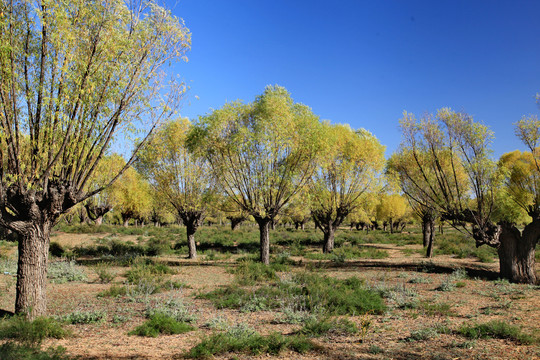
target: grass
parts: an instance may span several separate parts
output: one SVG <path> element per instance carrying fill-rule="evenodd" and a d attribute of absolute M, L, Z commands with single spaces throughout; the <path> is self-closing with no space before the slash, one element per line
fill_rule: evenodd
<path fill-rule="evenodd" d="M 228 308 L 241 309 L 247 306 L 256 307 L 260 310 L 274 309 L 281 308 L 284 301 L 296 296 L 302 308 L 308 311 L 323 310 L 329 314 L 338 315 L 357 315 L 366 313 L 379 314 L 383 313 L 386 307 L 380 294 L 376 291 L 368 289 L 361 280 L 355 277 L 343 280 L 307 273 L 296 274 L 288 283 L 284 281 L 247 290 L 237 285 L 233 285 L 217 289 L 208 293 L 199 295 L 200 298 L 211 300 L 217 308 Z"/>
<path fill-rule="evenodd" d="M 481 339 L 490 338 L 507 339 L 524 344 L 538 343 L 538 339 L 536 339 L 532 336 L 521 331 L 519 327 L 512 325 L 510 325 L 506 322 L 498 320 L 494 320 L 485 323 L 477 324 L 465 324 L 460 327 L 457 332 L 462 335 L 470 339 Z"/>
<path fill-rule="evenodd" d="M 307 322 L 297 333 L 311 337 L 318 337 L 329 334 L 338 335 L 349 335 L 358 333 L 358 327 L 353 323 L 349 320 L 345 318 L 338 318 L 334 319 L 326 318 L 321 319 L 315 319 Z"/>
<path fill-rule="evenodd" d="M 105 311 L 95 310 L 91 310 L 89 311 L 76 311 L 66 315 L 59 317 L 59 320 L 71 324 L 86 324 L 101 323 L 105 321 L 107 317 L 107 313 Z"/>
<path fill-rule="evenodd" d="M 11 342 L 8 342 L 0 345 L 0 359 L 5 360 L 68 360 L 71 358 L 65 355 L 66 349 L 60 346 L 56 348 L 52 348 L 52 347 L 45 351 L 43 351 L 38 347 L 22 345 Z"/>
<path fill-rule="evenodd" d="M 173 318 L 173 317 L 166 314 L 158 312 L 151 315 L 147 321 L 127 334 L 148 337 L 156 337 L 162 334 L 171 335 L 185 333 L 193 330 L 194 328 L 190 325 L 184 322 L 180 322 Z"/>
<path fill-rule="evenodd" d="M 35 346 L 41 343 L 46 338 L 51 338 L 60 339 L 69 335 L 69 332 L 63 329 L 61 325 L 55 320 L 51 318 L 41 317 L 36 318 L 34 321 L 29 321 L 21 316 L 14 316 L 0 320 L 0 339 L 8 339 L 17 341 L 25 344 L 29 346 Z"/>
<path fill-rule="evenodd" d="M 201 359 L 211 358 L 216 355 L 232 352 L 240 352 L 252 355 L 269 354 L 276 355 L 285 350 L 291 350 L 299 353 L 303 353 L 317 348 L 309 339 L 302 335 L 283 335 L 275 332 L 265 336 L 261 335 L 253 330 L 246 327 L 238 326 L 224 332 L 220 332 L 203 338 L 201 342 L 191 349 L 184 356 L 188 358 Z"/>

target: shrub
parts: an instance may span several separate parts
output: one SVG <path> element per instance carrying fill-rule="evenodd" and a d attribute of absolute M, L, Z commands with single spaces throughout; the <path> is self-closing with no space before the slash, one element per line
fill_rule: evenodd
<path fill-rule="evenodd" d="M 33 346 L 41 343 L 46 338 L 53 338 L 60 339 L 68 335 L 68 332 L 62 328 L 60 324 L 53 319 L 44 317 L 38 317 L 33 321 L 29 321 L 21 316 L 15 316 L 0 320 L 0 339 L 11 339 Z"/>
<path fill-rule="evenodd" d="M 148 318 L 152 318 L 155 314 L 163 314 L 172 318 L 180 322 L 192 323 L 196 321 L 198 317 L 194 314 L 193 310 L 188 307 L 181 298 L 172 298 L 162 303 L 154 304 L 147 306 L 145 314 Z"/>
<path fill-rule="evenodd" d="M 87 278 L 83 268 L 77 265 L 76 265 L 75 261 L 58 261 L 49 263 L 47 276 L 52 282 L 57 283 L 62 283 L 78 281 L 85 281 Z"/>
<path fill-rule="evenodd" d="M 65 255 L 65 249 L 59 243 L 52 241 L 51 243 L 50 241 L 49 252 L 50 254 L 55 257 L 64 257 Z"/>
<path fill-rule="evenodd" d="M 348 335 L 358 333 L 358 329 L 356 325 L 347 319 L 336 319 L 322 318 L 324 319 L 319 319 L 308 321 L 298 332 L 307 336 L 313 337 L 317 337 L 329 334 L 340 335 Z"/>
<path fill-rule="evenodd" d="M 411 332 L 410 336 L 404 340 L 409 342 L 416 341 L 422 341 L 437 337 L 441 334 L 447 334 L 451 332 L 447 327 L 443 326 L 436 326 L 434 327 L 428 327 L 416 330 Z"/>
<path fill-rule="evenodd" d="M 495 320 L 481 324 L 465 324 L 460 327 L 457 332 L 465 337 L 473 339 L 488 338 L 508 339 L 525 344 L 528 344 L 539 341 L 528 334 L 522 332 L 519 327 L 507 324 L 505 321 Z"/>
<path fill-rule="evenodd" d="M 100 284 L 101 283 L 109 283 L 113 281 L 116 275 L 115 272 L 111 271 L 110 266 L 109 264 L 102 262 L 100 263 L 99 263 L 94 266 L 94 270 L 98 276 Z"/>
<path fill-rule="evenodd" d="M 276 265 L 266 265 L 260 262 L 242 261 L 236 267 L 233 272 L 236 276 L 236 280 L 239 284 L 244 285 L 251 285 L 267 281 L 274 281 L 278 279 L 275 268 Z"/>
<path fill-rule="evenodd" d="M 104 311 L 94 310 L 96 311 L 76 311 L 70 314 L 63 316 L 59 317 L 59 320 L 66 322 L 70 324 L 84 324 L 99 323 L 104 322 L 108 314 Z"/>
<path fill-rule="evenodd" d="M 160 263 L 145 262 L 133 265 L 131 269 L 126 272 L 125 275 L 129 283 L 136 283 L 142 280 L 146 280 L 159 278 L 164 275 L 169 274 L 174 274 L 175 272 L 168 266 L 164 264 Z"/>
<path fill-rule="evenodd" d="M 124 296 L 127 294 L 127 290 L 126 286 L 124 286 L 112 285 L 110 288 L 99 293 L 98 292 L 98 297 L 117 297 Z"/>
<path fill-rule="evenodd" d="M 43 351 L 38 347 L 23 345 L 16 344 L 11 342 L 8 342 L 0 345 L 0 359 L 5 360 L 66 360 L 71 359 L 65 355 L 65 348 L 60 346 L 56 348 L 52 348 L 52 347 L 45 351 Z"/>
<path fill-rule="evenodd" d="M 155 313 L 150 316 L 149 320 L 142 324 L 132 331 L 127 334 L 134 335 L 150 337 L 156 337 L 162 334 L 172 335 L 175 334 L 179 334 L 191 331 L 194 329 L 192 326 L 186 323 L 178 321 L 166 314 L 160 313 Z"/>
<path fill-rule="evenodd" d="M 314 349 L 315 345 L 308 339 L 300 335 L 285 336 L 278 333 L 273 333 L 267 336 L 263 336 L 252 330 L 246 327 L 237 327 L 223 333 L 217 333 L 204 338 L 201 342 L 184 355 L 189 358 L 208 358 L 220 354 L 231 352 L 243 352 L 253 355 L 264 354 L 264 353 L 276 355 L 282 351 L 288 349 L 301 353 Z"/>

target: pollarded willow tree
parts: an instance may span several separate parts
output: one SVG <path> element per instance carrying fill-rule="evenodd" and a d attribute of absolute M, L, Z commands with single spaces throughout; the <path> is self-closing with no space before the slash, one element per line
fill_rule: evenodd
<path fill-rule="evenodd" d="M 20 234 L 15 311 L 31 318 L 46 313 L 45 285 L 50 231 L 61 215 L 77 204 L 100 192 L 107 184 L 91 189 L 86 186 L 109 147 L 114 137 L 127 128 L 133 127 L 149 133 L 160 118 L 171 116 L 180 98 L 184 88 L 175 86 L 167 90 L 163 70 L 168 63 L 181 59 L 190 47 L 190 34 L 183 22 L 152 1 L 145 2 L 118 0 L 96 1 L 13 0 L 0 2 L 0 225 Z M 133 161 L 131 156 L 124 169 Z M 111 181 L 121 174 L 122 169 Z"/>
<path fill-rule="evenodd" d="M 207 214 L 208 206 L 212 197 L 214 187 L 210 169 L 206 160 L 202 157 L 197 157 L 188 152 L 186 145 L 186 137 L 192 125 L 187 119 L 180 119 L 166 124 L 159 129 L 149 143 L 139 154 L 139 160 L 135 165 L 150 182 L 153 187 L 160 196 L 168 201 L 176 211 L 186 227 L 189 258 L 196 259 L 196 250 L 195 233 Z"/>
<path fill-rule="evenodd" d="M 260 228 L 260 258 L 263 263 L 269 264 L 269 230 L 270 224 L 294 195 L 302 189 L 311 177 L 316 165 L 316 160 L 321 148 L 322 130 L 318 117 L 305 105 L 294 103 L 286 89 L 278 86 L 268 86 L 262 94 L 249 104 L 238 102 L 229 103 L 205 116 L 201 117 L 190 135 L 190 146 L 208 160 L 214 175 L 221 188 L 234 202 L 241 209 L 253 216 Z"/>
<path fill-rule="evenodd" d="M 409 182 L 422 197 L 416 197 L 415 202 L 425 199 L 440 212 L 443 218 L 462 230 L 470 233 L 476 241 L 477 246 L 488 245 L 498 249 L 501 276 L 515 282 L 534 283 L 536 279 L 534 264 L 534 253 L 536 244 L 540 235 L 540 222 L 538 218 L 538 206 L 533 196 L 527 203 L 532 220 L 521 232 L 510 222 L 496 223 L 497 190 L 501 182 L 501 173 L 490 157 L 491 152 L 489 148 L 493 135 L 486 126 L 474 122 L 470 116 L 441 108 L 435 117 L 428 116 L 417 122 L 411 114 L 406 114 L 402 120 L 403 142 L 397 156 L 404 156 L 412 161 L 412 166 L 401 166 L 397 160 L 395 169 L 403 180 Z M 532 150 L 538 145 L 538 124 L 530 120 L 523 120 L 518 126 L 518 132 L 525 143 L 533 144 Z M 508 170 L 506 182 L 509 186 L 514 182 Z M 472 224 L 471 230 L 466 224 Z"/>
<path fill-rule="evenodd" d="M 335 231 L 342 223 L 348 215 L 360 205 L 360 200 L 365 192 L 373 190 L 384 164 L 384 153 L 385 147 L 381 145 L 377 138 L 367 131 L 363 129 L 355 131 L 346 125 L 336 125 L 324 124 L 324 132 L 326 133 L 328 145 L 322 158 L 320 167 L 315 171 L 311 185 L 311 197 L 312 201 L 311 212 L 317 227 L 323 231 L 324 236 L 323 253 L 333 252 Z"/>

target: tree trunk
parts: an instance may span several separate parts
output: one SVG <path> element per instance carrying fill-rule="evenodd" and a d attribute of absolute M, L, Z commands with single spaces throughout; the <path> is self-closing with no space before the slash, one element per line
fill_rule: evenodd
<path fill-rule="evenodd" d="M 95 225 L 102 225 L 103 221 L 103 216 L 98 216 L 95 220 Z"/>
<path fill-rule="evenodd" d="M 333 251 L 335 242 L 335 228 L 334 228 L 331 223 L 329 226 L 324 229 L 324 236 L 323 253 L 330 253 Z"/>
<path fill-rule="evenodd" d="M 391 217 L 389 221 L 390 233 L 393 234 L 394 228 L 394 223 L 392 218 Z"/>
<path fill-rule="evenodd" d="M 424 235 L 424 240 L 426 243 L 426 257 L 428 258 L 432 258 L 433 256 L 433 250 L 435 231 L 435 226 L 434 221 L 435 220 L 431 219 L 425 224 L 426 229 Z M 426 238 L 427 235 L 427 240 Z"/>
<path fill-rule="evenodd" d="M 301 230 L 305 230 L 305 222 L 302 222 L 301 225 Z"/>
<path fill-rule="evenodd" d="M 123 226 L 126 227 L 130 226 L 129 225 L 129 219 L 125 219 L 123 222 Z"/>
<path fill-rule="evenodd" d="M 272 222 L 270 218 L 255 218 L 259 226 L 260 234 L 260 259 L 263 264 L 269 264 L 270 243 L 269 234 L 270 226 Z"/>
<path fill-rule="evenodd" d="M 189 253 L 188 257 L 190 258 L 188 259 L 195 259 L 197 256 L 196 245 L 195 240 L 195 236 L 196 228 L 192 225 L 190 224 L 186 226 L 187 238 Z"/>
<path fill-rule="evenodd" d="M 15 312 L 18 314 L 24 314 L 31 320 L 39 316 L 44 316 L 46 313 L 46 283 L 48 254 L 50 241 L 50 223 L 32 225 L 27 229 L 20 233 L 18 248 L 19 255 L 18 262 L 16 293 Z"/>
<path fill-rule="evenodd" d="M 540 219 L 536 219 L 525 227 L 521 233 L 515 226 L 508 224 L 502 224 L 502 231 L 499 238 L 500 244 L 498 250 L 501 277 L 516 283 L 536 284 L 535 263 L 535 250 L 536 244 L 540 235 Z"/>

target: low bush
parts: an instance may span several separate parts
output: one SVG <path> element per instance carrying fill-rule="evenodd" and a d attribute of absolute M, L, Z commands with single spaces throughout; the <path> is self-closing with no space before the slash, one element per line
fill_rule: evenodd
<path fill-rule="evenodd" d="M 87 277 L 83 267 L 76 265 L 75 261 L 57 261 L 55 262 L 50 262 L 48 267 L 48 271 L 47 275 L 50 280 L 55 283 L 62 283 L 78 281 L 83 281 L 87 280 Z"/>
<path fill-rule="evenodd" d="M 134 335 L 150 337 L 156 337 L 162 334 L 170 335 L 177 334 L 185 333 L 193 330 L 194 328 L 190 325 L 186 323 L 177 321 L 172 317 L 166 314 L 160 313 L 154 313 L 147 321 L 132 331 L 127 334 Z"/>
<path fill-rule="evenodd" d="M 5 360 L 69 360 L 70 358 L 65 355 L 66 349 L 60 346 L 56 348 L 52 348 L 52 347 L 45 351 L 43 351 L 38 347 L 16 344 L 12 342 L 8 342 L 0 345 L 0 359 Z"/>
<path fill-rule="evenodd" d="M 69 334 L 58 322 L 51 318 L 41 317 L 36 318 L 34 321 L 29 321 L 21 316 L 14 316 L 0 320 L 0 339 L 11 339 L 32 346 L 38 345 L 46 338 L 52 338 L 61 339 Z"/>
<path fill-rule="evenodd" d="M 76 311 L 67 315 L 61 316 L 60 315 L 59 320 L 70 324 L 85 324 L 100 323 L 106 321 L 107 313 L 104 311 L 95 310 L 93 311 Z"/>
<path fill-rule="evenodd" d="M 457 332 L 466 337 L 471 339 L 490 338 L 509 339 L 524 344 L 528 344 L 539 341 L 529 334 L 523 333 L 519 327 L 511 325 L 503 321 L 495 320 L 480 324 L 465 324 L 460 327 Z"/>
<path fill-rule="evenodd" d="M 318 337 L 329 334 L 338 335 L 347 335 L 354 334 L 358 333 L 358 327 L 348 319 L 341 318 L 335 319 L 324 318 L 322 319 L 317 319 L 309 321 L 297 332 L 304 335 L 311 337 Z"/>
<path fill-rule="evenodd" d="M 197 345 L 184 355 L 185 357 L 198 359 L 205 358 L 211 358 L 212 356 L 231 352 L 243 352 L 251 355 L 268 354 L 277 355 L 282 351 L 288 349 L 299 353 L 303 353 L 315 349 L 315 345 L 303 335 L 291 335 L 287 336 L 279 333 L 274 333 L 264 336 L 248 328 L 233 328 L 226 332 L 216 333 L 205 338 Z"/>

